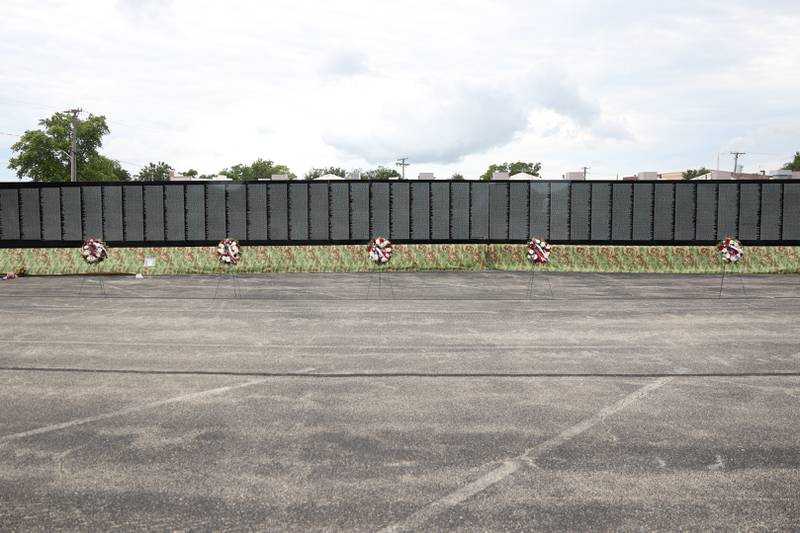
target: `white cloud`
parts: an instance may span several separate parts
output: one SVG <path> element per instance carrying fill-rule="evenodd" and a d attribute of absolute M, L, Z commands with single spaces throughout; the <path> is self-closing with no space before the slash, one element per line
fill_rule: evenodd
<path fill-rule="evenodd" d="M 457 162 L 470 154 L 483 153 L 493 148 L 507 144 L 529 127 L 528 117 L 532 110 L 539 108 L 552 111 L 569 120 L 574 128 L 599 139 L 605 138 L 623 140 L 632 138 L 623 120 L 604 116 L 599 106 L 582 95 L 575 85 L 562 78 L 530 75 L 517 79 L 507 80 L 497 86 L 479 85 L 438 86 L 432 83 L 415 83 L 377 80 L 373 82 L 357 81 L 332 88 L 334 95 L 330 103 L 338 109 L 333 124 L 323 135 L 325 142 L 343 151 L 373 163 L 385 162 L 403 155 L 418 163 L 448 164 Z"/>
<path fill-rule="evenodd" d="M 338 50 L 328 54 L 322 66 L 321 71 L 323 75 L 334 76 L 350 76 L 369 72 L 368 63 L 368 59 L 366 54 L 357 50 Z"/>
<path fill-rule="evenodd" d="M 362 158 L 371 163 L 391 161 L 398 157 L 408 157 L 417 163 L 452 163 L 471 153 L 482 152 L 510 141 L 516 132 L 524 130 L 527 125 L 527 113 L 514 94 L 502 89 L 487 87 L 461 87 L 441 88 L 426 84 L 377 81 L 369 84 L 339 88 L 337 100 L 344 102 L 333 118 L 333 123 L 322 136 L 325 142 L 345 152 Z M 348 98 L 356 89 L 358 97 Z"/>
<path fill-rule="evenodd" d="M 739 137 L 745 151 L 773 154 L 757 160 L 759 165 L 781 164 L 799 149 L 795 132 L 785 129 L 800 122 L 795 90 L 800 82 L 800 18 L 794 1 L 707 0 L 646 3 L 618 0 L 565 0 L 556 4 L 542 0 L 454 0 L 389 3 L 355 0 L 328 3 L 310 0 L 239 1 L 225 4 L 204 0 L 136 1 L 4 0 L 0 12 L 0 131 L 18 133 L 35 127 L 39 118 L 74 105 L 108 117 L 112 132 L 105 144 L 107 154 L 132 163 L 165 160 L 179 168 L 192 167 L 207 173 L 264 156 L 289 165 L 299 174 L 311 167 L 332 164 L 365 167 L 409 155 L 416 170 L 479 175 L 490 163 L 508 159 L 539 160 L 550 177 L 588 164 L 597 178 L 649 169 L 668 170 L 714 164 L 717 151 Z M 9 158 L 13 137 L 0 137 L 0 159 Z M 0 178 L 13 179 L 13 171 L 0 168 Z"/>

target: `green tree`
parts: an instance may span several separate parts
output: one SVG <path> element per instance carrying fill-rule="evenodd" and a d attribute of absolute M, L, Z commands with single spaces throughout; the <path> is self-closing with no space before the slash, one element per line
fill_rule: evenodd
<path fill-rule="evenodd" d="M 260 158 L 249 165 L 238 164 L 228 168 L 224 169 L 218 173 L 224 175 L 230 179 L 236 181 L 249 181 L 261 179 L 269 179 L 276 174 L 287 174 L 290 180 L 296 179 L 296 175 L 285 165 L 277 165 L 271 160 L 265 160 Z"/>
<path fill-rule="evenodd" d="M 522 172 L 524 172 L 533 176 L 538 176 L 541 169 L 541 162 L 525 162 L 519 161 L 517 162 L 509 162 L 498 164 L 494 164 L 490 165 L 484 174 L 480 176 L 480 179 L 485 180 L 490 180 L 495 172 L 507 172 L 512 175 Z"/>
<path fill-rule="evenodd" d="M 126 170 L 122 168 L 118 161 L 110 159 L 101 155 L 94 155 L 87 163 L 84 167 L 82 174 L 80 174 L 82 181 L 131 181 L 131 174 Z"/>
<path fill-rule="evenodd" d="M 380 165 L 378 168 L 371 170 L 366 171 L 361 173 L 361 180 L 387 180 L 393 177 L 401 177 L 400 173 L 393 169 L 387 168 Z"/>
<path fill-rule="evenodd" d="M 232 180 L 237 181 L 246 181 L 250 172 L 250 167 L 242 164 L 237 164 L 229 168 L 225 168 L 218 173 L 227 177 Z"/>
<path fill-rule="evenodd" d="M 708 173 L 712 171 L 704 167 L 700 167 L 699 169 L 688 169 L 682 173 L 683 179 L 687 180 L 691 180 Z"/>
<path fill-rule="evenodd" d="M 8 167 L 14 170 L 19 179 L 29 178 L 36 182 L 65 182 L 70 180 L 71 118 L 71 114 L 59 112 L 39 121 L 40 129 L 26 131 L 20 139 L 11 147 L 14 156 L 10 158 Z M 128 173 L 120 169 L 111 171 L 110 160 L 99 155 L 98 151 L 102 146 L 102 138 L 110 132 L 105 117 L 88 114 L 87 118 L 78 121 L 76 133 L 76 152 L 77 180 L 82 181 L 96 181 L 100 177 L 116 176 L 120 178 Z"/>
<path fill-rule="evenodd" d="M 304 180 L 312 180 L 324 175 L 329 174 L 339 176 L 344 178 L 346 175 L 345 169 L 338 167 L 331 166 L 324 168 L 313 168 L 304 175 Z"/>
<path fill-rule="evenodd" d="M 194 169 L 190 169 L 182 173 L 185 176 L 191 177 L 195 177 L 198 176 L 198 171 Z"/>
<path fill-rule="evenodd" d="M 787 170 L 795 172 L 800 170 L 800 152 L 796 152 L 793 161 L 786 163 L 782 168 L 783 170 Z"/>
<path fill-rule="evenodd" d="M 454 173 L 451 177 L 451 180 L 456 181 L 462 181 L 464 180 L 464 176 L 462 174 L 458 173 Z"/>
<path fill-rule="evenodd" d="M 140 170 L 136 178 L 140 181 L 154 182 L 161 181 L 168 181 L 173 170 L 173 167 L 164 162 L 153 163 L 151 162 Z"/>

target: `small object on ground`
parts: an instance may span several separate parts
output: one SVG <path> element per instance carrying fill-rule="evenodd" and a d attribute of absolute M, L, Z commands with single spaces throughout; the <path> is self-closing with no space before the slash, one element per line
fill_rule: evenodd
<path fill-rule="evenodd" d="M 135 276 L 135 279 L 139 280 L 144 279 L 144 278 L 143 274 L 139 273 L 138 272 Z"/>
<path fill-rule="evenodd" d="M 147 268 L 151 268 L 155 267 L 156 263 L 156 258 L 152 256 L 146 256 L 144 260 L 144 267 Z"/>
<path fill-rule="evenodd" d="M 81 249 L 81 253 L 85 261 L 90 264 L 97 264 L 108 258 L 108 251 L 106 245 L 98 239 L 89 239 L 83 242 Z"/>
<path fill-rule="evenodd" d="M 374 262 L 379 265 L 388 263 L 392 255 L 392 245 L 390 241 L 382 237 L 377 237 L 371 241 L 371 243 L 368 247 L 369 258 Z"/>
<path fill-rule="evenodd" d="M 232 265 L 236 265 L 241 257 L 241 250 L 237 240 L 228 238 L 220 242 L 217 249 L 218 258 L 221 264 Z"/>
<path fill-rule="evenodd" d="M 723 261 L 727 263 L 737 263 L 743 258 L 744 252 L 743 246 L 740 241 L 730 238 L 725 238 L 718 246 L 719 251 Z"/>
<path fill-rule="evenodd" d="M 7 274 L 3 276 L 2 280 L 13 280 L 17 278 L 18 277 L 16 273 L 12 272 L 8 272 Z"/>
<path fill-rule="evenodd" d="M 532 238 L 528 245 L 528 249 L 527 256 L 528 260 L 534 263 L 545 263 L 549 262 L 549 257 L 551 250 L 551 245 L 545 241 L 537 238 Z"/>

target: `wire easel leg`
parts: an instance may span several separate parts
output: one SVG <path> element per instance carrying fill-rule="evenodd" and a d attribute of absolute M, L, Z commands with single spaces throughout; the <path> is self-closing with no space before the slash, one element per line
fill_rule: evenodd
<path fill-rule="evenodd" d="M 239 298 L 241 297 L 241 292 L 240 281 L 237 273 L 233 272 L 231 274 L 234 290 L 234 297 L 238 299 Z"/>
<path fill-rule="evenodd" d="M 84 286 L 86 282 L 86 277 L 84 276 L 82 276 L 81 284 L 80 285 L 78 295 L 79 299 L 81 297 L 83 292 Z"/>
<path fill-rule="evenodd" d="M 744 283 L 742 275 L 740 271 L 737 272 L 744 297 L 747 297 L 747 292 L 746 287 Z"/>
<path fill-rule="evenodd" d="M 370 299 L 370 291 L 374 281 L 374 279 L 373 275 L 369 275 L 368 280 L 368 282 L 366 292 L 366 299 Z"/>
<path fill-rule="evenodd" d="M 221 271 L 218 275 L 218 282 L 215 289 L 213 298 L 217 300 L 218 292 L 224 275 Z"/>
<path fill-rule="evenodd" d="M 718 299 L 721 299 L 723 293 L 724 283 L 727 269 L 727 265 L 726 263 L 723 267 L 723 272 L 722 274 L 720 287 Z"/>
<path fill-rule="evenodd" d="M 387 285 L 389 289 L 391 295 L 391 299 L 395 299 L 395 295 L 393 286 L 390 275 L 387 275 Z"/>
<path fill-rule="evenodd" d="M 535 281 L 535 268 L 533 267 L 532 266 L 529 280 L 529 284 L 527 294 L 527 299 L 531 299 L 533 295 L 534 291 Z"/>
<path fill-rule="evenodd" d="M 104 281 L 102 277 L 101 278 L 100 276 L 99 281 L 100 288 L 104 298 L 108 298 Z"/>

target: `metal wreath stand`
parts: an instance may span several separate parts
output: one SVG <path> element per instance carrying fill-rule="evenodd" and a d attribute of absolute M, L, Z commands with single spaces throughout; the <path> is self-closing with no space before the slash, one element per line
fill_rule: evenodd
<path fill-rule="evenodd" d="M 234 298 L 239 299 L 241 295 L 240 281 L 237 273 L 233 268 L 237 266 L 238 262 L 241 258 L 241 249 L 237 241 L 232 239 L 225 239 L 218 244 L 218 256 L 220 267 L 218 275 L 218 281 L 215 290 L 213 299 L 218 299 L 218 293 L 223 280 L 227 277 L 231 280 L 234 291 Z M 235 254 L 235 259 L 229 262 L 221 260 L 225 255 Z M 232 253 L 231 249 L 232 245 L 236 247 L 236 251 Z"/>
<path fill-rule="evenodd" d="M 85 261 L 93 268 L 103 262 L 108 257 L 107 248 L 102 242 L 96 239 L 89 239 L 81 246 L 81 253 Z M 99 246 L 102 248 L 102 253 L 98 256 L 98 260 L 92 262 L 88 261 L 87 257 L 84 253 L 84 249 L 88 246 Z M 101 293 L 104 298 L 108 298 L 108 296 L 103 278 L 102 276 L 99 276 L 97 280 Z M 82 280 L 79 289 L 78 298 L 82 297 L 83 291 L 87 281 L 87 276 L 82 276 Z"/>
<path fill-rule="evenodd" d="M 99 276 L 97 280 L 101 292 L 104 298 L 109 298 L 106 290 L 104 281 L 102 276 Z M 79 299 L 82 295 L 85 285 L 87 281 L 87 277 L 83 275 L 81 284 L 79 290 L 78 295 Z"/>
<path fill-rule="evenodd" d="M 527 295 L 528 300 L 532 299 L 535 293 L 535 274 L 537 264 L 549 262 L 550 245 L 545 241 L 537 239 L 531 239 L 528 245 L 527 259 L 531 263 L 531 267 Z M 550 295 L 548 299 L 553 299 L 553 293 L 551 284 L 549 278 L 545 277 Z M 538 252 L 530 253 L 534 250 L 533 246 L 538 246 Z M 542 256 L 543 260 L 538 261 L 533 258 Z"/>
<path fill-rule="evenodd" d="M 378 267 L 377 275 L 378 295 L 379 300 L 381 297 L 383 281 L 383 266 L 387 265 L 392 255 L 392 243 L 386 239 L 379 237 L 372 240 L 368 250 L 370 258 Z M 367 299 L 370 299 L 370 290 L 374 282 L 375 278 L 371 276 L 367 289 Z M 394 299 L 394 290 L 388 275 L 387 278 L 387 285 L 391 294 L 391 298 Z M 386 257 L 385 262 L 377 259 L 381 257 Z M 378 244 L 379 242 L 385 246 L 383 248 Z M 385 248 L 388 247 L 388 252 Z"/>
<path fill-rule="evenodd" d="M 733 264 L 737 264 L 743 259 L 744 253 L 743 247 L 738 240 L 727 238 L 718 245 L 718 249 L 722 256 L 723 266 L 718 299 L 722 298 L 728 266 Z M 744 297 L 747 297 L 746 287 L 742 278 L 741 271 L 738 269 L 735 271 L 740 283 Z M 736 260 L 731 258 L 736 256 Z"/>

